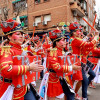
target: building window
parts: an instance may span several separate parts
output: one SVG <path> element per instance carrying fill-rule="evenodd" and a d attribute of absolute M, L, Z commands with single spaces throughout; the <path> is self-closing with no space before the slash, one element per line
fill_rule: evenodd
<path fill-rule="evenodd" d="M 39 17 L 35 17 L 35 23 L 41 23 L 41 16 L 37 16 Z"/>
<path fill-rule="evenodd" d="M 85 0 L 83 4 L 84 4 L 84 8 L 87 12 L 87 2 Z"/>
<path fill-rule="evenodd" d="M 19 16 L 21 24 L 25 24 L 22 26 L 27 27 L 28 25 L 28 16 L 26 15 L 22 16 Z M 13 20 L 16 20 L 16 18 L 13 18 Z"/>
<path fill-rule="evenodd" d="M 100 28 L 100 18 L 98 21 L 97 27 Z"/>
<path fill-rule="evenodd" d="M 44 21 L 51 21 L 51 15 L 49 13 L 48 15 L 44 15 Z"/>
<path fill-rule="evenodd" d="M 36 5 L 38 3 L 40 3 L 40 0 L 35 0 Z"/>
<path fill-rule="evenodd" d="M 22 16 L 24 17 L 20 17 L 21 24 L 22 23 L 23 23 L 25 28 L 26 27 L 28 26 L 28 19 L 26 15 L 26 17 Z"/>
<path fill-rule="evenodd" d="M 13 12 L 18 12 L 18 13 L 23 11 L 27 8 L 27 4 L 26 0 L 20 0 L 16 2 L 12 2 L 13 6 Z"/>

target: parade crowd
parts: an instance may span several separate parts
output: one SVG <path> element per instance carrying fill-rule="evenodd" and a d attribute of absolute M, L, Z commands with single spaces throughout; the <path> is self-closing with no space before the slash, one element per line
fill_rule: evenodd
<path fill-rule="evenodd" d="M 93 83 L 98 84 L 96 83 L 100 83 L 100 59 L 100 41 L 99 32 L 96 30 L 91 29 L 89 33 L 86 35 L 83 34 L 83 29 L 81 25 L 77 22 L 70 23 L 70 24 L 67 29 L 69 33 L 69 37 L 67 37 L 63 31 L 58 28 L 54 30 L 52 30 L 47 33 L 42 35 L 42 38 L 41 38 L 33 33 L 33 35 L 31 36 L 23 31 L 21 24 L 14 20 L 10 19 L 9 20 L 1 22 L 1 27 L 5 38 L 0 45 L 0 100 L 55 100 L 56 98 L 60 100 L 64 97 L 64 100 L 88 100 L 87 91 L 88 87 L 96 88 L 93 84 Z M 35 89 L 35 87 L 38 79 L 39 80 L 41 79 L 40 87 L 38 93 Z M 78 96 L 78 92 L 81 87 L 82 95 L 83 96 Z"/>

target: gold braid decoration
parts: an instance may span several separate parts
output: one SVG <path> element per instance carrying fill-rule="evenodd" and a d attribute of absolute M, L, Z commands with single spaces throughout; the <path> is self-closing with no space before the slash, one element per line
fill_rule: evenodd
<path fill-rule="evenodd" d="M 4 46 L 2 47 L 1 48 L 1 54 L 2 56 L 4 52 L 5 54 L 5 58 L 9 52 L 10 54 L 10 47 L 12 46 Z"/>

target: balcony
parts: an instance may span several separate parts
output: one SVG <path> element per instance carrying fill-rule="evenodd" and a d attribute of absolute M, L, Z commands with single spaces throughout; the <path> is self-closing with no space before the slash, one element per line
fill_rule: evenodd
<path fill-rule="evenodd" d="M 76 12 L 72 14 L 75 15 L 73 14 L 77 13 L 77 15 L 81 17 L 85 16 L 85 12 L 83 8 L 81 3 L 77 0 L 72 0 L 70 3 L 70 7 L 72 11 L 72 12 Z"/>

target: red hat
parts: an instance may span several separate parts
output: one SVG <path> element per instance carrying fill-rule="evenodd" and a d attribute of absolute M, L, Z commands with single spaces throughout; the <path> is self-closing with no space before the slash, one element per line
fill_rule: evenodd
<path fill-rule="evenodd" d="M 12 19 L 10 19 L 6 21 L 2 21 L 0 25 L 1 25 L 2 30 L 6 36 L 7 35 L 13 33 L 17 31 L 23 32 L 23 30 L 21 26 L 21 24 L 20 24 L 14 20 Z"/>
<path fill-rule="evenodd" d="M 55 29 L 57 30 L 55 30 L 51 32 L 49 32 L 49 33 L 50 40 L 51 38 L 53 42 L 64 37 L 65 39 L 65 36 L 63 35 L 61 30 Z"/>
<path fill-rule="evenodd" d="M 71 23 L 69 26 L 69 29 L 72 30 L 79 29 L 79 25 L 80 26 L 78 22 L 73 22 L 75 23 Z"/>
<path fill-rule="evenodd" d="M 32 39 L 35 41 L 39 40 L 39 37 L 37 36 Z"/>

